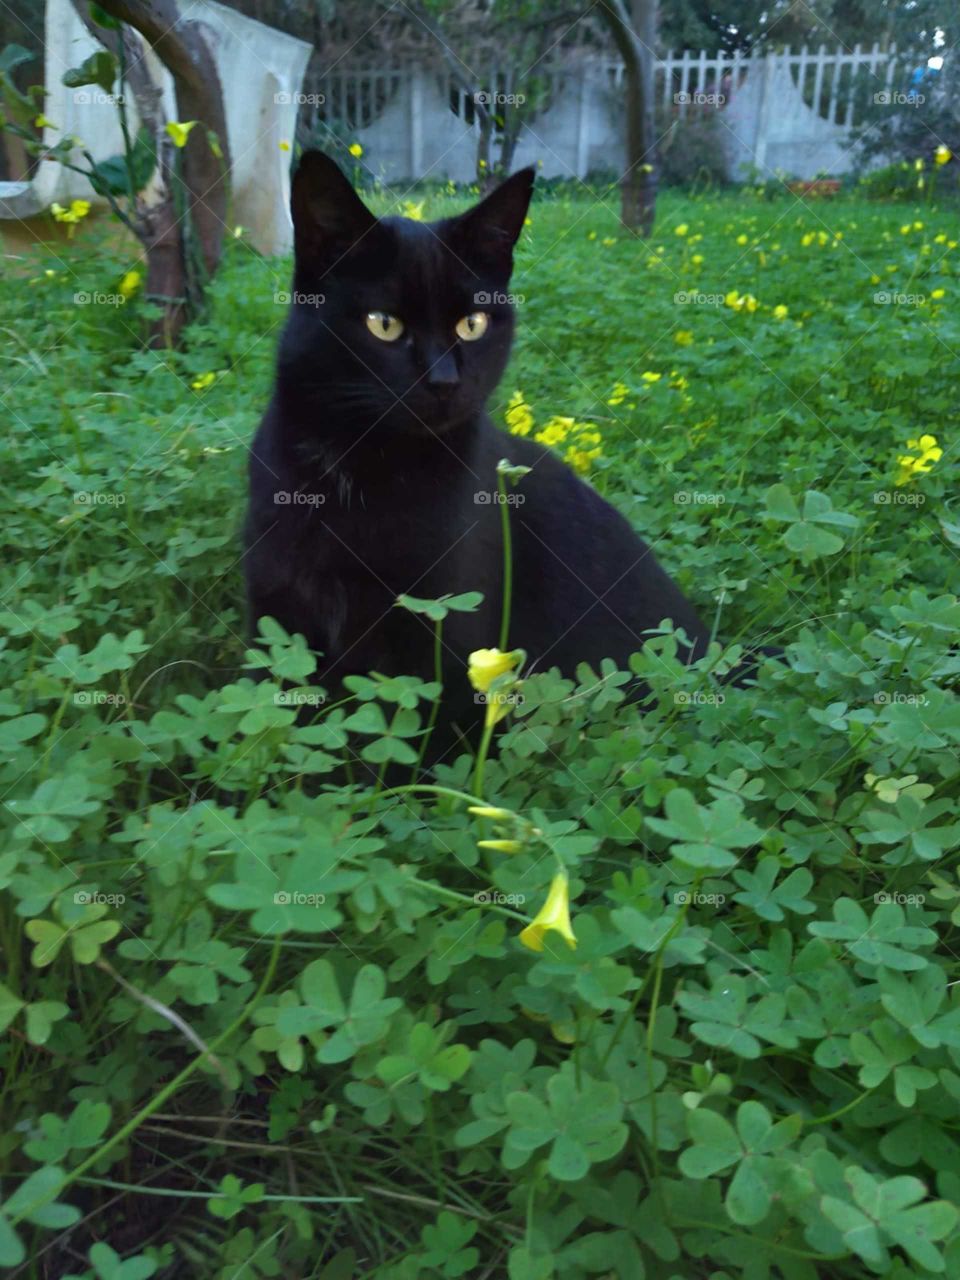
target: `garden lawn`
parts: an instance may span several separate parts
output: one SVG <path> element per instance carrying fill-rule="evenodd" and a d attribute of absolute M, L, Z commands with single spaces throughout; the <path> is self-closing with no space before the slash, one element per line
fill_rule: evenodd
<path fill-rule="evenodd" d="M 366 761 L 414 767 L 431 691 L 414 680 L 356 680 L 353 698 L 297 724 L 295 695 L 314 667 L 301 642 L 271 628 L 267 658 L 246 652 L 239 553 L 247 445 L 268 394 L 290 263 L 260 259 L 238 235 L 182 353 L 143 351 L 147 312 L 137 297 L 111 305 L 133 263 L 94 225 L 46 256 L 10 264 L 0 287 L 4 389 L 0 756 L 5 838 L 0 848 L 2 1191 L 0 1262 L 31 1276 L 323 1277 L 334 1280 L 509 1276 L 511 1280 L 914 1277 L 960 1274 L 959 729 L 956 481 L 960 277 L 955 210 L 851 200 L 804 201 L 750 192 L 661 199 L 655 238 L 636 242 L 618 228 L 614 199 L 548 191 L 534 205 L 515 268 L 519 337 L 492 412 L 497 422 L 550 443 L 629 516 L 729 648 L 688 669 L 668 628 L 630 662 L 653 692 L 647 714 L 623 705 L 622 673 L 530 677 L 485 772 L 484 801 L 502 815 L 470 815 L 471 760 L 452 760 L 404 795 L 332 784 L 350 729 Z M 745 639 L 785 647 L 747 690 L 721 686 L 707 668 L 732 664 Z M 548 899 L 569 899 L 575 949 L 555 927 L 518 937 Z M 464 206 L 463 198 L 420 192 L 399 204 L 431 218 Z"/>

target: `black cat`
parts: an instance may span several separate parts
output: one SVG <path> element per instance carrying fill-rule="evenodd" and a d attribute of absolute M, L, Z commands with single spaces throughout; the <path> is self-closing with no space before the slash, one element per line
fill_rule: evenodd
<path fill-rule="evenodd" d="M 252 444 L 245 567 L 251 623 L 268 614 L 323 654 L 320 676 L 329 689 L 345 674 L 369 672 L 433 676 L 432 625 L 394 604 L 399 593 L 430 598 L 477 589 L 485 598 L 477 613 L 448 615 L 443 632 L 444 721 L 468 727 L 479 715 L 466 675 L 467 655 L 498 642 L 502 585 L 501 512 L 494 499 L 500 459 L 532 468 L 515 491 L 524 501 L 510 508 L 514 580 L 509 646 L 526 649 L 530 667 L 573 673 L 578 662 L 612 657 L 621 668 L 665 617 L 684 629 L 695 657 L 705 652 L 709 633 L 693 608 L 623 517 L 546 448 L 495 429 L 484 408 L 509 358 L 515 316 L 506 299 L 514 246 L 522 228 L 533 188 L 533 169 L 520 170 L 464 215 L 429 224 L 397 217 L 375 218 L 333 161 L 321 152 L 305 153 L 292 183 L 295 263 L 292 308 L 279 348 L 274 396 Z"/>

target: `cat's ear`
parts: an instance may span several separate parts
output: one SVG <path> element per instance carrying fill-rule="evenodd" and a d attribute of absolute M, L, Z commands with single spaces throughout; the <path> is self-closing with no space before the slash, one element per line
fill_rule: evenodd
<path fill-rule="evenodd" d="M 355 192 L 351 184 L 333 159 L 318 149 L 304 152 L 292 181 L 291 212 L 294 228 L 295 259 L 298 265 L 319 271 L 326 271 L 375 225 L 377 220 Z"/>
<path fill-rule="evenodd" d="M 531 166 L 518 171 L 498 186 L 477 205 L 455 220 L 453 231 L 454 237 L 465 253 L 493 266 L 505 267 L 508 273 L 512 265 L 512 252 L 522 230 L 533 191 L 535 171 Z"/>

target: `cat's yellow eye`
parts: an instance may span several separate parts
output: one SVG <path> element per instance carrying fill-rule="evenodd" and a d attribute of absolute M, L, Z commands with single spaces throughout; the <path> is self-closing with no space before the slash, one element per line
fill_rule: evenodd
<path fill-rule="evenodd" d="M 489 321 L 488 315 L 483 312 L 475 312 L 460 319 L 455 326 L 455 332 L 460 339 L 466 341 L 474 341 L 482 337 L 487 330 Z"/>
<path fill-rule="evenodd" d="M 398 318 L 381 311 L 372 311 L 366 315 L 366 326 L 373 335 L 382 340 L 388 342 L 396 341 L 404 331 L 403 323 Z"/>

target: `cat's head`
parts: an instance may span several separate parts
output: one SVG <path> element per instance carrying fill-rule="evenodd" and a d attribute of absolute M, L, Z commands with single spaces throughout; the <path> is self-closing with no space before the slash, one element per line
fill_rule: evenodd
<path fill-rule="evenodd" d="M 280 349 L 279 370 L 282 391 L 322 410 L 318 428 L 349 432 L 439 434 L 476 416 L 497 384 L 508 361 L 513 329 L 513 309 L 507 297 L 515 244 L 522 229 L 532 191 L 534 170 L 524 168 L 463 214 L 430 224 L 401 217 L 377 218 L 365 205 L 334 161 L 320 151 L 305 152 L 293 179 L 291 204 L 295 237 L 295 271 L 291 313 Z"/>

